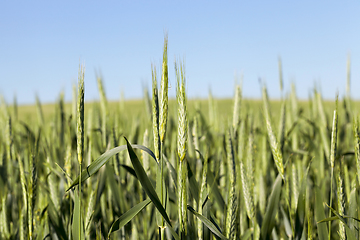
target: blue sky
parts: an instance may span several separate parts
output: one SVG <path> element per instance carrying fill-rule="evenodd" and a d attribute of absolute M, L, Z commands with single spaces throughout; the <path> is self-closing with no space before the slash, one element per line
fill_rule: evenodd
<path fill-rule="evenodd" d="M 160 72 L 164 35 L 167 31 L 169 42 L 168 48 L 170 91 L 171 96 L 175 96 L 174 58 L 184 59 L 187 79 L 187 93 L 190 98 L 207 97 L 209 87 L 215 97 L 233 97 L 235 77 L 243 77 L 243 96 L 250 98 L 259 98 L 261 94 L 258 78 L 262 78 L 266 84 L 271 98 L 280 98 L 278 75 L 278 56 L 282 58 L 285 93 L 289 91 L 291 82 L 295 82 L 299 98 L 306 99 L 316 83 L 325 98 L 334 99 L 337 91 L 342 97 L 345 93 L 347 56 L 351 53 L 352 67 L 351 95 L 355 98 L 360 98 L 360 58 L 360 1 L 354 1 L 213 1 L 78 1 L 14 1 L 0 1 L 0 92 L 10 104 L 15 94 L 20 104 L 33 103 L 37 94 L 42 102 L 53 102 L 57 100 L 62 90 L 65 94 L 65 99 L 70 102 L 72 95 L 72 87 L 77 81 L 79 63 L 85 63 L 85 100 L 98 99 L 95 73 L 103 75 L 106 94 L 110 100 L 118 100 L 122 90 L 126 99 L 142 98 L 144 86 L 151 87 L 151 64 L 154 63 Z"/>

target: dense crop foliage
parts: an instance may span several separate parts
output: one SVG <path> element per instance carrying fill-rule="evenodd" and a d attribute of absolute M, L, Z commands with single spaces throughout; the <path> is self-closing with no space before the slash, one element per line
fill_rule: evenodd
<path fill-rule="evenodd" d="M 342 100 L 325 103 L 316 90 L 306 102 L 298 101 L 294 90 L 279 101 L 269 102 L 266 87 L 261 85 L 262 101 L 253 101 L 242 99 L 241 86 L 236 85 L 234 100 L 216 100 L 209 94 L 208 100 L 187 100 L 186 93 L 185 67 L 179 62 L 175 63 L 176 101 L 168 99 L 169 83 L 167 55 L 167 39 L 165 39 L 163 61 L 160 76 L 156 67 L 152 68 L 153 85 L 151 95 L 146 91 L 142 102 L 108 102 L 104 91 L 102 79 L 98 78 L 100 102 L 84 104 L 84 91 L 86 95 L 86 76 L 84 86 L 84 68 L 79 68 L 79 86 L 74 88 L 73 104 L 65 104 L 62 95 L 55 105 L 42 105 L 38 99 L 36 106 L 18 107 L 16 102 L 10 106 L 3 101 L 1 105 L 0 122 L 1 126 L 0 151 L 0 239 L 11 239 L 216 239 L 358 239 L 358 205 L 360 174 L 360 154 L 359 123 L 355 104 L 348 95 Z M 282 90 L 281 65 L 280 61 L 280 85 Z"/>

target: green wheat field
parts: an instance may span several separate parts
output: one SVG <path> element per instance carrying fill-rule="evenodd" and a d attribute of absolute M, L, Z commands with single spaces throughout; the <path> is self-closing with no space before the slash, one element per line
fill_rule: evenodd
<path fill-rule="evenodd" d="M 279 100 L 269 101 L 265 85 L 258 87 L 262 92 L 262 99 L 256 100 L 243 99 L 241 85 L 235 86 L 233 99 L 214 99 L 210 93 L 207 99 L 187 99 L 186 92 L 185 66 L 179 61 L 175 63 L 176 81 L 176 99 L 168 99 L 168 67 L 167 52 L 167 38 L 165 37 L 161 71 L 152 65 L 152 91 L 144 90 L 143 100 L 108 102 L 103 87 L 102 79 L 98 77 L 99 102 L 85 103 L 86 79 L 83 66 L 79 67 L 78 86 L 74 87 L 72 103 L 65 103 L 61 94 L 56 104 L 41 104 L 37 97 L 35 106 L 17 106 L 16 101 L 10 105 L 2 101 L 0 111 L 0 239 L 205 239 L 360 239 L 359 220 L 360 147 L 358 111 L 360 103 L 352 100 L 349 93 L 332 101 L 325 101 L 315 88 L 307 101 L 298 101 L 294 87 Z M 279 61 L 280 88 L 282 92 L 282 69 Z M 348 87 L 350 84 L 350 70 L 348 70 Z"/>

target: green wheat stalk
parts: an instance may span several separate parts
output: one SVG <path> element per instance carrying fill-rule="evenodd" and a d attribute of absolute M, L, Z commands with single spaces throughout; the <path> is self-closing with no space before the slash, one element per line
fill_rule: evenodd
<path fill-rule="evenodd" d="M 177 145 L 177 151 L 179 160 L 178 167 L 179 165 L 178 184 L 178 202 L 179 208 L 178 212 L 179 220 L 179 232 L 182 239 L 186 239 L 187 231 L 187 189 L 186 185 L 187 173 L 187 162 L 185 158 L 186 157 L 188 128 L 187 130 L 188 123 L 187 118 L 186 96 L 185 89 L 185 76 L 183 64 L 178 67 L 175 62 L 175 69 L 177 80 L 177 91 L 178 113 L 178 122 Z"/>
<path fill-rule="evenodd" d="M 282 178 L 284 179 L 284 173 L 283 158 L 279 143 L 274 133 L 271 121 L 270 113 L 270 109 L 268 97 L 267 92 L 265 87 L 263 87 L 263 94 L 264 114 L 267 129 L 267 133 L 269 140 L 272 152 L 274 158 L 275 164 Z"/>
<path fill-rule="evenodd" d="M 329 206 L 332 207 L 332 195 L 333 183 L 334 167 L 336 154 L 337 142 L 337 127 L 338 121 L 337 104 L 338 100 L 336 98 L 336 108 L 334 111 L 332 128 L 331 139 L 330 159 L 331 170 L 330 187 L 330 202 Z M 331 222 L 329 222 L 329 240 L 331 237 Z M 331 217 L 331 211 L 329 211 L 329 217 Z"/>
<path fill-rule="evenodd" d="M 100 100 L 101 116 L 102 126 L 101 126 L 103 146 L 106 146 L 107 142 L 107 137 L 106 128 L 109 114 L 108 109 L 108 104 L 106 96 L 105 91 L 103 84 L 103 81 L 101 77 L 97 77 L 97 83 L 99 91 L 100 96 Z"/>
<path fill-rule="evenodd" d="M 159 121 L 159 131 L 160 139 L 161 143 L 164 143 L 168 114 L 168 66 L 167 49 L 168 39 L 166 34 L 164 41 L 163 61 L 162 66 L 162 72 L 160 88 L 161 87 L 159 106 L 160 104 Z"/>
<path fill-rule="evenodd" d="M 338 212 L 340 216 L 344 216 L 345 214 L 345 208 L 344 189 L 344 175 L 342 167 L 343 163 L 342 164 L 343 159 L 343 157 L 340 162 L 339 160 L 339 165 L 337 169 L 337 188 L 337 198 Z M 338 233 L 340 237 L 340 239 L 344 240 L 346 239 L 345 232 L 345 225 L 343 222 L 339 221 L 339 226 Z"/>
<path fill-rule="evenodd" d="M 84 67 L 80 67 L 79 72 L 78 98 L 77 113 L 77 156 L 79 167 L 79 176 L 81 180 L 82 169 L 82 165 L 84 154 L 84 74 L 85 70 Z M 80 222 L 78 226 L 81 228 L 78 231 L 78 235 L 79 233 L 78 239 L 84 239 L 84 235 L 82 238 L 81 234 L 82 230 L 81 231 L 82 224 L 81 215 L 80 213 L 78 219 L 75 220 Z M 80 211 L 81 213 L 81 197 L 82 193 L 81 188 L 81 181 L 79 184 L 79 190 L 78 195 L 79 193 L 78 202 Z"/>
<path fill-rule="evenodd" d="M 226 218 L 225 222 L 226 224 L 225 230 L 226 236 L 229 239 L 236 239 L 236 221 L 237 205 L 236 188 L 235 161 L 233 146 L 231 134 L 231 131 L 229 130 L 227 136 L 226 146 L 227 154 L 227 161 L 228 173 L 227 173 L 229 180 L 228 201 L 227 205 Z"/>

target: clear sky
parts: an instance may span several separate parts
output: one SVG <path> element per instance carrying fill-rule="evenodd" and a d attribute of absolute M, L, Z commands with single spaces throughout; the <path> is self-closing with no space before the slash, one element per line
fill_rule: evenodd
<path fill-rule="evenodd" d="M 65 91 L 65 100 L 70 101 L 72 97 L 72 86 L 77 83 L 79 63 L 85 63 L 85 100 L 99 99 L 96 82 L 96 74 L 103 76 L 106 94 L 110 100 L 118 100 L 122 90 L 126 99 L 139 98 L 143 97 L 143 87 L 151 87 L 151 64 L 155 63 L 160 73 L 164 36 L 167 31 L 169 42 L 168 46 L 170 95 L 175 96 L 174 58 L 179 58 L 185 61 L 188 97 L 207 97 L 209 88 L 215 97 L 233 97 L 235 78 L 243 76 L 243 96 L 250 98 L 259 98 L 261 94 L 258 78 L 266 83 L 271 98 L 280 98 L 278 66 L 278 57 L 281 56 L 283 64 L 284 90 L 289 92 L 291 82 L 295 82 L 298 96 L 306 99 L 316 83 L 325 98 L 334 99 L 337 91 L 341 98 L 345 93 L 347 56 L 351 54 L 352 79 L 351 84 L 351 93 L 354 98 L 360 99 L 360 1 L 305 0 L 301 1 L 259 1 L 207 1 L 195 0 L 139 1 L 135 0 L 101 1 L 0 1 L 0 92 L 10 104 L 16 94 L 19 104 L 34 103 L 36 93 L 42 102 L 53 102 L 57 100 L 61 91 Z"/>

